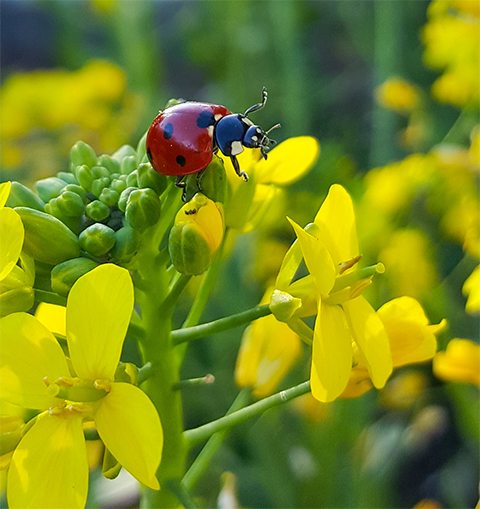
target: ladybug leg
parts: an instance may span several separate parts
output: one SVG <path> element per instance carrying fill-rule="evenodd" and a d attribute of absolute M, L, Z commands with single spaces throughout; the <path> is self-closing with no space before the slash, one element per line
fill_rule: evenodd
<path fill-rule="evenodd" d="M 175 184 L 178 188 L 182 189 L 182 201 L 185 202 L 186 202 L 186 184 L 183 180 L 185 177 L 185 175 L 180 175 L 176 177 Z"/>
<path fill-rule="evenodd" d="M 237 159 L 236 156 L 232 155 L 230 157 L 235 170 L 238 176 L 242 177 L 245 182 L 249 181 L 248 180 L 248 176 L 245 172 L 240 170 L 240 167 Z"/>
<path fill-rule="evenodd" d="M 257 111 L 265 106 L 267 99 L 267 92 L 266 87 L 263 87 L 262 92 L 262 102 L 255 105 L 247 109 L 243 116 L 247 117 L 250 113 Z"/>
<path fill-rule="evenodd" d="M 200 183 L 202 177 L 206 168 L 204 169 L 199 171 L 196 175 L 196 185 L 199 191 L 201 192 L 203 191 L 201 186 Z"/>

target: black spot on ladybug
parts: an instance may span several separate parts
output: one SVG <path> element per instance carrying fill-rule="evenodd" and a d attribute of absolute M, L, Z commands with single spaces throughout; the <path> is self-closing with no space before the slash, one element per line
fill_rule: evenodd
<path fill-rule="evenodd" d="M 194 215 L 197 211 L 196 209 L 192 209 L 190 210 L 185 210 L 185 214 L 188 215 Z"/>
<path fill-rule="evenodd" d="M 179 166 L 184 167 L 186 163 L 186 160 L 184 156 L 180 155 L 179 154 L 176 158 L 176 161 Z"/>
<path fill-rule="evenodd" d="M 152 156 L 150 148 L 147 147 L 147 156 L 150 163 L 151 165 L 152 163 Z"/>
<path fill-rule="evenodd" d="M 172 137 L 173 133 L 173 124 L 171 123 L 167 123 L 164 127 L 164 138 L 168 140 L 169 139 Z"/>
<path fill-rule="evenodd" d="M 210 126 L 215 124 L 215 121 L 213 113 L 206 111 L 202 111 L 197 118 L 197 127 L 202 128 L 206 128 Z"/>

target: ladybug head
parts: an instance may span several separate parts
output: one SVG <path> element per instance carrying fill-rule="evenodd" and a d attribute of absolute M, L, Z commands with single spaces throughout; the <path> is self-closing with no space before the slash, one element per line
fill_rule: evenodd
<path fill-rule="evenodd" d="M 242 145 L 248 148 L 260 148 L 263 159 L 267 159 L 267 152 L 270 144 L 276 144 L 275 140 L 270 140 L 267 135 L 274 129 L 280 127 L 280 124 L 277 124 L 265 132 L 258 126 L 254 125 L 250 126 L 245 133 L 242 141 Z"/>

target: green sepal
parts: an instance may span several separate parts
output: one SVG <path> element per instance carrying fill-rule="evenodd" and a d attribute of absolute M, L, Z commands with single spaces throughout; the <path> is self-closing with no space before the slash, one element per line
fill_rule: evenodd
<path fill-rule="evenodd" d="M 98 161 L 100 165 L 104 167 L 108 170 L 110 174 L 119 173 L 120 173 L 120 169 L 121 167 L 119 161 L 109 155 L 103 154 L 98 157 Z"/>
<path fill-rule="evenodd" d="M 79 229 L 79 222 L 80 216 L 74 217 L 69 216 L 66 214 L 59 208 L 58 203 L 59 198 L 52 198 L 45 206 L 45 212 L 50 215 L 56 218 L 66 225 L 73 233 L 78 233 Z"/>
<path fill-rule="evenodd" d="M 110 179 L 107 177 L 99 177 L 94 180 L 92 184 L 91 190 L 93 194 L 98 198 L 101 194 L 104 188 L 108 187 L 110 184 Z"/>
<path fill-rule="evenodd" d="M 95 151 L 89 145 L 82 141 L 77 141 L 72 147 L 70 153 L 71 162 L 72 162 L 74 166 L 78 166 L 85 165 L 90 168 L 97 164 L 97 157 Z"/>
<path fill-rule="evenodd" d="M 81 197 L 77 193 L 70 191 L 64 190 L 60 196 L 56 199 L 56 203 L 61 212 L 70 217 L 80 217 L 83 213 L 85 209 L 85 205 Z"/>
<path fill-rule="evenodd" d="M 134 171 L 137 167 L 137 159 L 135 155 L 130 155 L 125 157 L 122 161 L 121 166 L 121 173 L 125 175 L 128 175 Z"/>
<path fill-rule="evenodd" d="M 166 188 L 168 183 L 167 178 L 163 175 L 161 175 L 155 171 L 152 167 L 150 163 L 143 163 L 138 166 L 137 170 L 137 174 L 138 186 L 141 188 L 151 188 L 160 196 Z"/>
<path fill-rule="evenodd" d="M 56 177 L 49 177 L 35 182 L 35 187 L 37 191 L 38 195 L 45 203 L 54 198 L 60 195 L 63 189 L 67 184 L 64 180 Z"/>
<path fill-rule="evenodd" d="M 180 223 L 171 228 L 168 247 L 172 263 L 177 271 L 185 275 L 199 275 L 204 273 L 210 267 L 212 260 L 212 254 L 210 246 L 195 224 L 189 223 Z"/>
<path fill-rule="evenodd" d="M 142 232 L 152 225 L 156 224 L 160 217 L 161 211 L 161 205 L 159 197 L 156 192 L 149 188 L 132 191 L 129 195 L 125 213 L 128 221 L 131 227 L 141 232 Z"/>
<path fill-rule="evenodd" d="M 90 191 L 94 180 L 93 174 L 91 169 L 86 165 L 80 165 L 75 168 L 74 173 L 79 183 L 85 190 Z"/>
<path fill-rule="evenodd" d="M 98 263 L 88 258 L 82 257 L 72 259 L 57 265 L 52 269 L 51 276 L 51 286 L 53 291 L 63 296 L 67 296 L 71 288 L 78 278 L 84 275 L 98 266 Z"/>
<path fill-rule="evenodd" d="M 15 209 L 21 218 L 25 229 L 25 237 L 23 249 L 27 254 L 36 260 L 46 263 L 55 265 L 69 259 L 78 257 L 80 253 L 79 239 L 67 226 L 58 219 L 46 213 L 25 207 L 16 207 Z"/>
<path fill-rule="evenodd" d="M 134 186 L 130 187 L 127 187 L 121 194 L 119 198 L 118 204 L 118 208 L 123 212 L 125 212 L 130 194 L 134 191 L 138 190 L 138 187 Z"/>
<path fill-rule="evenodd" d="M 139 240 L 139 232 L 131 227 L 129 226 L 125 226 L 116 231 L 115 234 L 116 242 L 111 254 L 115 261 L 121 264 L 128 264 L 137 251 Z"/>
<path fill-rule="evenodd" d="M 116 191 L 120 195 L 126 188 L 126 180 L 120 179 L 121 178 L 117 179 L 113 179 L 110 185 L 110 188 Z"/>
<path fill-rule="evenodd" d="M 139 368 L 132 363 L 127 362 L 125 363 L 120 363 L 115 372 L 114 379 L 115 382 L 120 382 L 129 383 L 133 385 L 138 385 L 139 373 Z"/>
<path fill-rule="evenodd" d="M 95 221 L 99 222 L 104 220 L 108 218 L 110 214 L 110 208 L 106 204 L 99 200 L 94 200 L 87 205 L 85 209 L 85 214 L 90 218 Z"/>
<path fill-rule="evenodd" d="M 134 148 L 132 146 L 125 144 L 116 151 L 111 157 L 120 163 L 127 157 L 130 156 L 136 157 L 136 152 Z"/>
<path fill-rule="evenodd" d="M 94 179 L 98 179 L 104 177 L 106 177 L 110 182 L 110 174 L 109 170 L 105 167 L 100 165 L 98 165 L 91 168 Z"/>
<path fill-rule="evenodd" d="M 31 190 L 22 184 L 12 180 L 10 193 L 6 203 L 7 206 L 13 208 L 21 206 L 27 207 L 41 211 L 44 211 L 45 206 L 45 202 Z"/>
<path fill-rule="evenodd" d="M 117 204 L 120 196 L 118 192 L 113 189 L 107 188 L 107 187 L 102 190 L 102 191 L 98 199 L 110 207 Z"/>
<path fill-rule="evenodd" d="M 9 290 L 0 292 L 0 316 L 2 317 L 15 312 L 25 312 L 30 310 L 34 304 L 34 289 L 30 286 L 22 286 Z"/>
<path fill-rule="evenodd" d="M 112 249 L 115 244 L 115 231 L 102 223 L 96 223 L 83 230 L 79 237 L 80 247 L 85 251 L 93 256 L 102 256 Z"/>
<path fill-rule="evenodd" d="M 67 172 L 59 172 L 56 176 L 68 184 L 74 184 L 78 185 L 78 181 L 73 173 Z"/>
<path fill-rule="evenodd" d="M 106 478 L 111 480 L 115 479 L 118 475 L 122 467 L 111 453 L 106 447 L 105 449 L 102 467 L 102 475 Z"/>
<path fill-rule="evenodd" d="M 127 187 L 139 187 L 138 180 L 138 175 L 137 170 L 133 170 L 127 177 L 127 179 L 126 181 Z"/>
<path fill-rule="evenodd" d="M 211 162 L 206 168 L 203 173 L 200 180 L 200 186 L 203 194 L 215 202 L 219 202 L 223 204 L 226 202 L 228 187 L 228 182 L 223 160 L 214 155 Z"/>
<path fill-rule="evenodd" d="M 86 200 L 87 193 L 85 189 L 79 185 L 73 184 L 69 184 L 64 188 L 64 192 L 69 191 L 75 193 L 81 197 L 83 202 L 84 202 L 85 204 Z"/>

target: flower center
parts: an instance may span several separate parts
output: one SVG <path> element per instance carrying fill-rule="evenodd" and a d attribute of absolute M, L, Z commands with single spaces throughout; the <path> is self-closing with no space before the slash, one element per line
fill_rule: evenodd
<path fill-rule="evenodd" d="M 82 379 L 75 377 L 61 377 L 51 383 L 46 376 L 43 381 L 47 387 L 47 394 L 58 399 L 63 400 L 65 404 L 60 404 L 57 408 L 61 408 L 77 409 L 83 412 L 82 408 L 84 403 L 90 404 L 89 408 L 91 407 L 91 403 L 95 403 L 107 395 L 111 388 L 111 382 L 107 380 L 98 380 L 94 381 Z"/>

